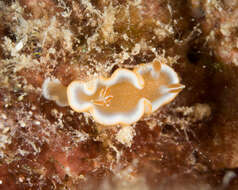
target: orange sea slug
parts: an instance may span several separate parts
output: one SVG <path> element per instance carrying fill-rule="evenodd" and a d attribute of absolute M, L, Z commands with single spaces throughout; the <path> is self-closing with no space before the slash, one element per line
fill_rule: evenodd
<path fill-rule="evenodd" d="M 113 125 L 117 124 L 128 125 L 137 121 L 146 113 L 148 114 L 153 112 L 163 105 L 168 103 L 173 100 L 184 87 L 184 85 L 179 84 L 179 79 L 176 73 L 172 68 L 165 64 L 160 64 L 156 59 L 152 63 L 139 65 L 133 71 L 126 69 L 117 69 L 110 78 L 98 77 L 98 78 L 88 82 L 74 81 L 67 87 L 67 97 L 69 106 L 74 110 L 78 112 L 90 112 L 94 119 L 99 123 L 106 125 Z M 43 94 L 51 90 L 45 87 L 45 92 L 43 89 Z M 54 98 L 58 101 L 63 98 Z M 53 91 L 59 93 L 55 90 Z"/>

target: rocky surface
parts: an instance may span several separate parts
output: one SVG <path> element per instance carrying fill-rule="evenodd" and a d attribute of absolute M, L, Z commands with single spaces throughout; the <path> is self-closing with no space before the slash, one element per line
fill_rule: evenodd
<path fill-rule="evenodd" d="M 13 1 L 1 0 L 0 5 L 0 189 L 16 190 L 29 189 L 100 189 L 137 189 L 199 190 L 226 189 L 237 189 L 238 143 L 237 137 L 238 117 L 238 70 L 236 56 L 237 42 L 236 21 L 237 1 L 201 0 L 180 1 L 160 0 L 156 1 L 148 0 L 115 0 L 111 1 L 99 0 L 56 0 L 19 0 Z M 147 115 L 129 128 L 118 126 L 105 127 L 95 122 L 89 114 L 75 112 L 68 107 L 59 107 L 54 102 L 44 99 L 41 89 L 44 78 L 58 78 L 64 86 L 76 79 L 85 81 L 101 75 L 110 76 L 118 67 L 132 69 L 135 65 L 152 61 L 154 57 L 174 68 L 186 87 L 173 102 L 163 107 L 151 115 Z"/>

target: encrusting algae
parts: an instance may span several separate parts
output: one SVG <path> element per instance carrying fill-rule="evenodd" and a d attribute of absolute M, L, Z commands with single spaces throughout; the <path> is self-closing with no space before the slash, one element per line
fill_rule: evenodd
<path fill-rule="evenodd" d="M 99 123 L 106 125 L 113 125 L 117 124 L 128 125 L 137 121 L 145 114 L 149 114 L 155 111 L 160 107 L 172 101 L 185 86 L 179 83 L 179 79 L 176 73 L 172 68 L 165 64 L 162 64 L 155 60 L 151 63 L 147 64 L 141 64 L 132 71 L 127 69 L 122 69 L 120 68 L 115 71 L 110 78 L 99 77 L 89 82 L 73 81 L 67 88 L 67 97 L 69 106 L 74 110 L 78 112 L 90 112 L 94 119 Z M 56 101 L 58 105 L 66 105 L 66 102 L 60 102 L 61 98 L 64 101 L 65 91 L 66 88 L 59 84 L 58 81 L 50 81 L 46 79 L 43 85 L 43 93 L 45 98 Z M 58 85 L 58 90 L 55 89 Z M 54 87 L 53 91 L 51 87 Z"/>

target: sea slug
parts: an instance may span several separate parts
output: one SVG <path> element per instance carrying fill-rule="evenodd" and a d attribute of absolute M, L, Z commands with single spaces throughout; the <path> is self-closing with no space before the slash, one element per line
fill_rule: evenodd
<path fill-rule="evenodd" d="M 120 68 L 115 71 L 110 78 L 99 77 L 88 82 L 76 81 L 71 82 L 67 88 L 67 98 L 69 106 L 74 110 L 78 112 L 90 112 L 96 122 L 106 125 L 113 125 L 118 124 L 125 125 L 129 125 L 137 121 L 145 114 L 149 114 L 157 110 L 157 109 L 173 100 L 184 87 L 185 86 L 180 84 L 178 76 L 174 70 L 166 64 L 160 63 L 156 59 L 151 63 L 139 65 L 133 70 L 124 69 Z M 44 86 L 43 94 L 47 94 L 48 96 L 44 95 L 47 99 L 54 99 L 61 106 L 63 103 L 58 102 L 65 93 L 62 91 L 60 96 L 59 90 L 54 90 L 57 94 L 51 96 L 52 98 L 49 97 L 50 86 L 47 87 L 46 83 L 42 86 Z M 48 83 L 55 87 L 57 86 L 53 84 L 48 82 Z M 63 91 L 65 88 L 58 86 Z"/>

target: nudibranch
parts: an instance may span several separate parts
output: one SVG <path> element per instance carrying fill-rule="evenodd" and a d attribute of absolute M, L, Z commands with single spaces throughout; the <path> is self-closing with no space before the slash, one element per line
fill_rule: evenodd
<path fill-rule="evenodd" d="M 53 79 L 47 78 L 44 82 L 42 86 L 42 89 L 43 95 L 46 99 L 55 101 L 57 105 L 62 106 L 66 106 L 68 105 L 67 94 L 67 87 L 63 86 L 58 79 Z"/>
<path fill-rule="evenodd" d="M 185 86 L 180 84 L 178 76 L 172 68 L 165 64 L 160 64 L 156 59 L 152 63 L 140 65 L 133 70 L 123 69 L 120 68 L 115 71 L 110 78 L 100 77 L 89 82 L 73 81 L 67 88 L 67 96 L 70 107 L 77 112 L 90 112 L 96 122 L 106 125 L 114 125 L 116 124 L 129 125 L 139 120 L 145 113 L 149 114 L 157 110 L 157 109 L 173 100 L 184 87 Z"/>
<path fill-rule="evenodd" d="M 155 111 L 162 106 L 172 101 L 185 86 L 180 84 L 178 75 L 176 73 L 172 68 L 167 65 L 156 60 L 147 64 L 142 64 L 138 66 L 133 70 L 119 68 L 109 78 L 99 77 L 88 82 L 76 81 L 71 82 L 67 88 L 61 84 L 58 80 L 54 80 L 46 79 L 43 85 L 43 94 L 45 98 L 56 101 L 57 104 L 61 106 L 66 106 L 68 105 L 77 112 L 89 112 L 98 123 L 105 125 L 114 125 L 118 124 L 125 125 L 129 125 L 137 121 L 145 114 L 149 114 Z"/>

